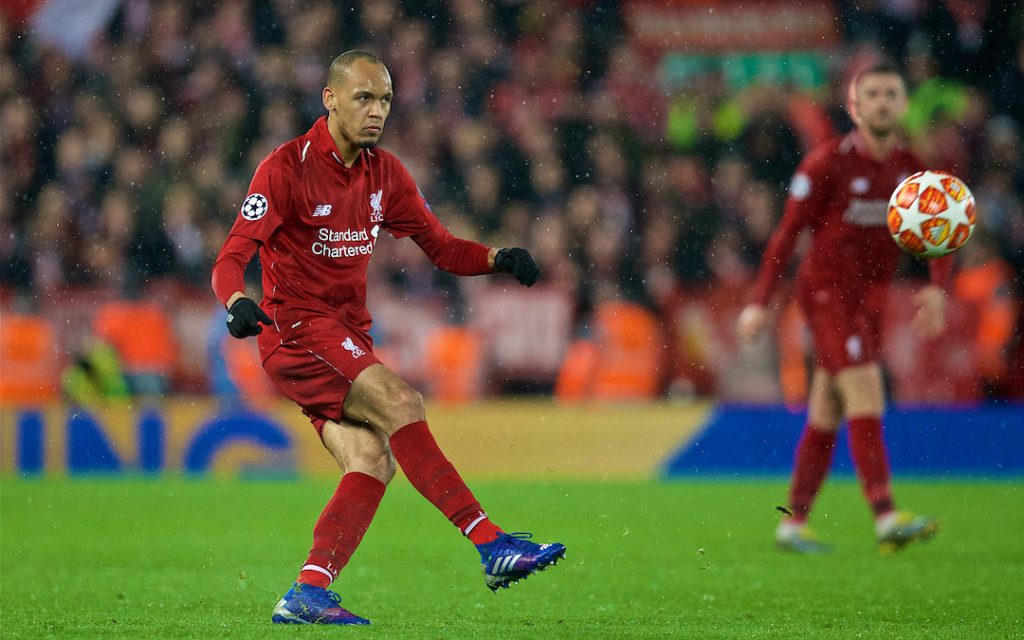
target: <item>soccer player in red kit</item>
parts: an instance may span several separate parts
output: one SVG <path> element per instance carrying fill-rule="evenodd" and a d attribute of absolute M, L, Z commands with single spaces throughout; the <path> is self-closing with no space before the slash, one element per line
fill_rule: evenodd
<path fill-rule="evenodd" d="M 890 282 L 901 255 L 886 226 L 887 201 L 899 181 L 924 166 L 900 144 L 898 125 L 907 105 L 905 82 L 896 67 L 884 62 L 858 75 L 851 88 L 849 109 L 856 128 L 849 134 L 819 146 L 802 162 L 792 180 L 784 214 L 766 249 L 757 279 L 754 300 L 739 315 L 738 332 L 743 340 L 755 338 L 769 322 L 767 306 L 785 271 L 801 232 L 809 227 L 812 241 L 799 271 L 797 297 L 812 334 L 816 359 L 809 390 L 807 423 L 797 447 L 789 495 L 791 515 L 779 524 L 775 539 L 782 548 L 811 553 L 830 549 L 807 526 L 808 513 L 830 467 L 839 427 L 844 416 L 848 424 L 850 447 L 863 492 L 873 511 L 879 547 L 885 551 L 934 534 L 939 526 L 934 519 L 896 510 L 890 487 L 890 472 L 882 430 L 884 399 L 882 371 L 878 362 L 880 318 Z M 924 335 L 935 336 L 945 327 L 945 298 L 943 287 L 951 271 L 949 258 L 929 262 L 931 282 L 918 292 L 915 322 Z"/>
<path fill-rule="evenodd" d="M 263 366 L 277 387 L 304 410 L 342 471 L 341 481 L 313 528 L 313 546 L 292 587 L 274 608 L 274 623 L 368 624 L 368 620 L 341 608 L 339 596 L 328 589 L 359 544 L 398 465 L 421 494 L 434 505 L 478 548 L 487 586 L 495 591 L 555 563 L 566 552 L 563 544 L 533 544 L 527 534 L 507 534 L 494 524 L 435 442 L 426 422 L 422 397 L 376 358 L 369 333 L 371 318 L 365 306 L 367 265 L 382 229 L 398 238 L 410 236 L 439 268 L 458 275 L 479 275 L 498 271 L 512 274 L 528 287 L 539 277 L 539 267 L 524 248 L 496 249 L 452 236 L 434 217 L 404 165 L 390 153 L 375 148 L 393 103 L 390 72 L 378 58 L 365 51 L 348 51 L 332 61 L 322 99 L 327 113 L 306 133 L 276 148 L 257 168 L 244 203 L 213 267 L 212 289 L 228 310 L 227 325 L 235 338 L 257 335 Z M 243 271 L 258 249 L 263 269 L 263 299 L 259 305 L 244 293 Z"/>

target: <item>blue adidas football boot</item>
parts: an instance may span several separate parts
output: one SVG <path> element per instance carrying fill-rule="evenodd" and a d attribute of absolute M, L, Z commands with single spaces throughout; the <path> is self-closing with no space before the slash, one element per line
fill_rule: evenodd
<path fill-rule="evenodd" d="M 502 533 L 494 541 L 476 546 L 480 553 L 486 585 L 493 591 L 504 588 L 554 564 L 565 555 L 566 547 L 559 543 L 537 544 L 530 541 L 531 533 Z"/>
<path fill-rule="evenodd" d="M 370 621 L 348 611 L 340 606 L 341 597 L 337 593 L 317 586 L 296 582 L 277 604 L 273 612 L 272 621 L 276 624 L 324 624 L 347 625 L 369 625 Z"/>

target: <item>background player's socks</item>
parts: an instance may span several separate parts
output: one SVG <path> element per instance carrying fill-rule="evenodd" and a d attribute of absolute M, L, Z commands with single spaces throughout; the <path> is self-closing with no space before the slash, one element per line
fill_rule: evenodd
<path fill-rule="evenodd" d="M 390 442 L 393 455 L 413 486 L 438 509 L 476 545 L 495 539 L 500 531 L 487 518 L 485 513 L 454 467 L 439 448 L 425 421 L 417 421 L 401 428 L 391 436 Z"/>
<path fill-rule="evenodd" d="M 892 512 L 894 507 L 890 486 L 890 473 L 885 444 L 883 438 L 881 421 L 878 416 L 849 418 L 849 437 L 851 453 L 864 494 L 871 506 L 876 517 Z"/>
<path fill-rule="evenodd" d="M 805 427 L 796 449 L 794 469 L 790 489 L 790 509 L 793 514 L 790 519 L 796 524 L 802 524 L 806 522 L 811 507 L 829 470 L 832 461 L 837 436 L 835 432 L 820 429 L 809 423 Z"/>
<path fill-rule="evenodd" d="M 351 472 L 344 475 L 332 497 L 322 512 L 314 528 L 313 545 L 305 564 L 296 581 L 327 588 L 347 562 L 359 544 L 370 524 L 386 489 L 386 485 L 377 478 L 358 472 Z"/>

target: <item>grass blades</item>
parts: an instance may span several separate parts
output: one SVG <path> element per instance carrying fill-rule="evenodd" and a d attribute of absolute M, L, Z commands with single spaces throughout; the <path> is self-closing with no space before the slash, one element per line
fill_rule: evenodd
<path fill-rule="evenodd" d="M 885 558 L 876 551 L 869 512 L 854 481 L 840 480 L 826 486 L 811 523 L 837 550 L 828 556 L 801 557 L 775 551 L 771 538 L 787 488 L 782 480 L 650 482 L 470 482 L 497 524 L 510 531 L 533 531 L 535 540 L 565 542 L 568 556 L 558 566 L 496 595 L 486 588 L 474 548 L 400 477 L 392 484 L 363 544 L 334 587 L 350 610 L 373 621 L 371 628 L 280 628 L 269 623 L 273 606 L 292 581 L 307 552 L 315 519 L 335 487 L 330 480 L 271 481 L 156 479 L 23 480 L 8 477 L 0 481 L 0 632 L 4 638 L 231 638 L 336 637 L 342 633 L 381 638 L 928 638 L 1020 638 L 1024 632 L 1024 482 L 896 481 L 898 506 L 944 517 L 937 539 Z"/>

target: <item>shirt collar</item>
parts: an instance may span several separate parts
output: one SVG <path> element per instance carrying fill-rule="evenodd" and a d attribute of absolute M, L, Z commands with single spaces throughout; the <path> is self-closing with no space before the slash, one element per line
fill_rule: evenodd
<path fill-rule="evenodd" d="M 860 156 L 877 164 L 882 164 L 889 161 L 896 152 L 900 151 L 904 148 L 901 140 L 897 140 L 896 144 L 891 148 L 889 154 L 885 159 L 881 160 L 876 159 L 869 148 L 863 136 L 858 128 L 854 128 L 848 136 L 855 150 Z"/>
<path fill-rule="evenodd" d="M 368 159 L 374 155 L 372 149 L 363 149 L 351 167 L 345 167 L 334 141 L 330 134 L 327 123 L 327 116 L 321 116 L 314 124 L 308 133 L 309 138 L 312 142 L 312 145 L 325 161 L 338 170 L 347 172 L 358 171 L 366 172 L 369 168 Z"/>

